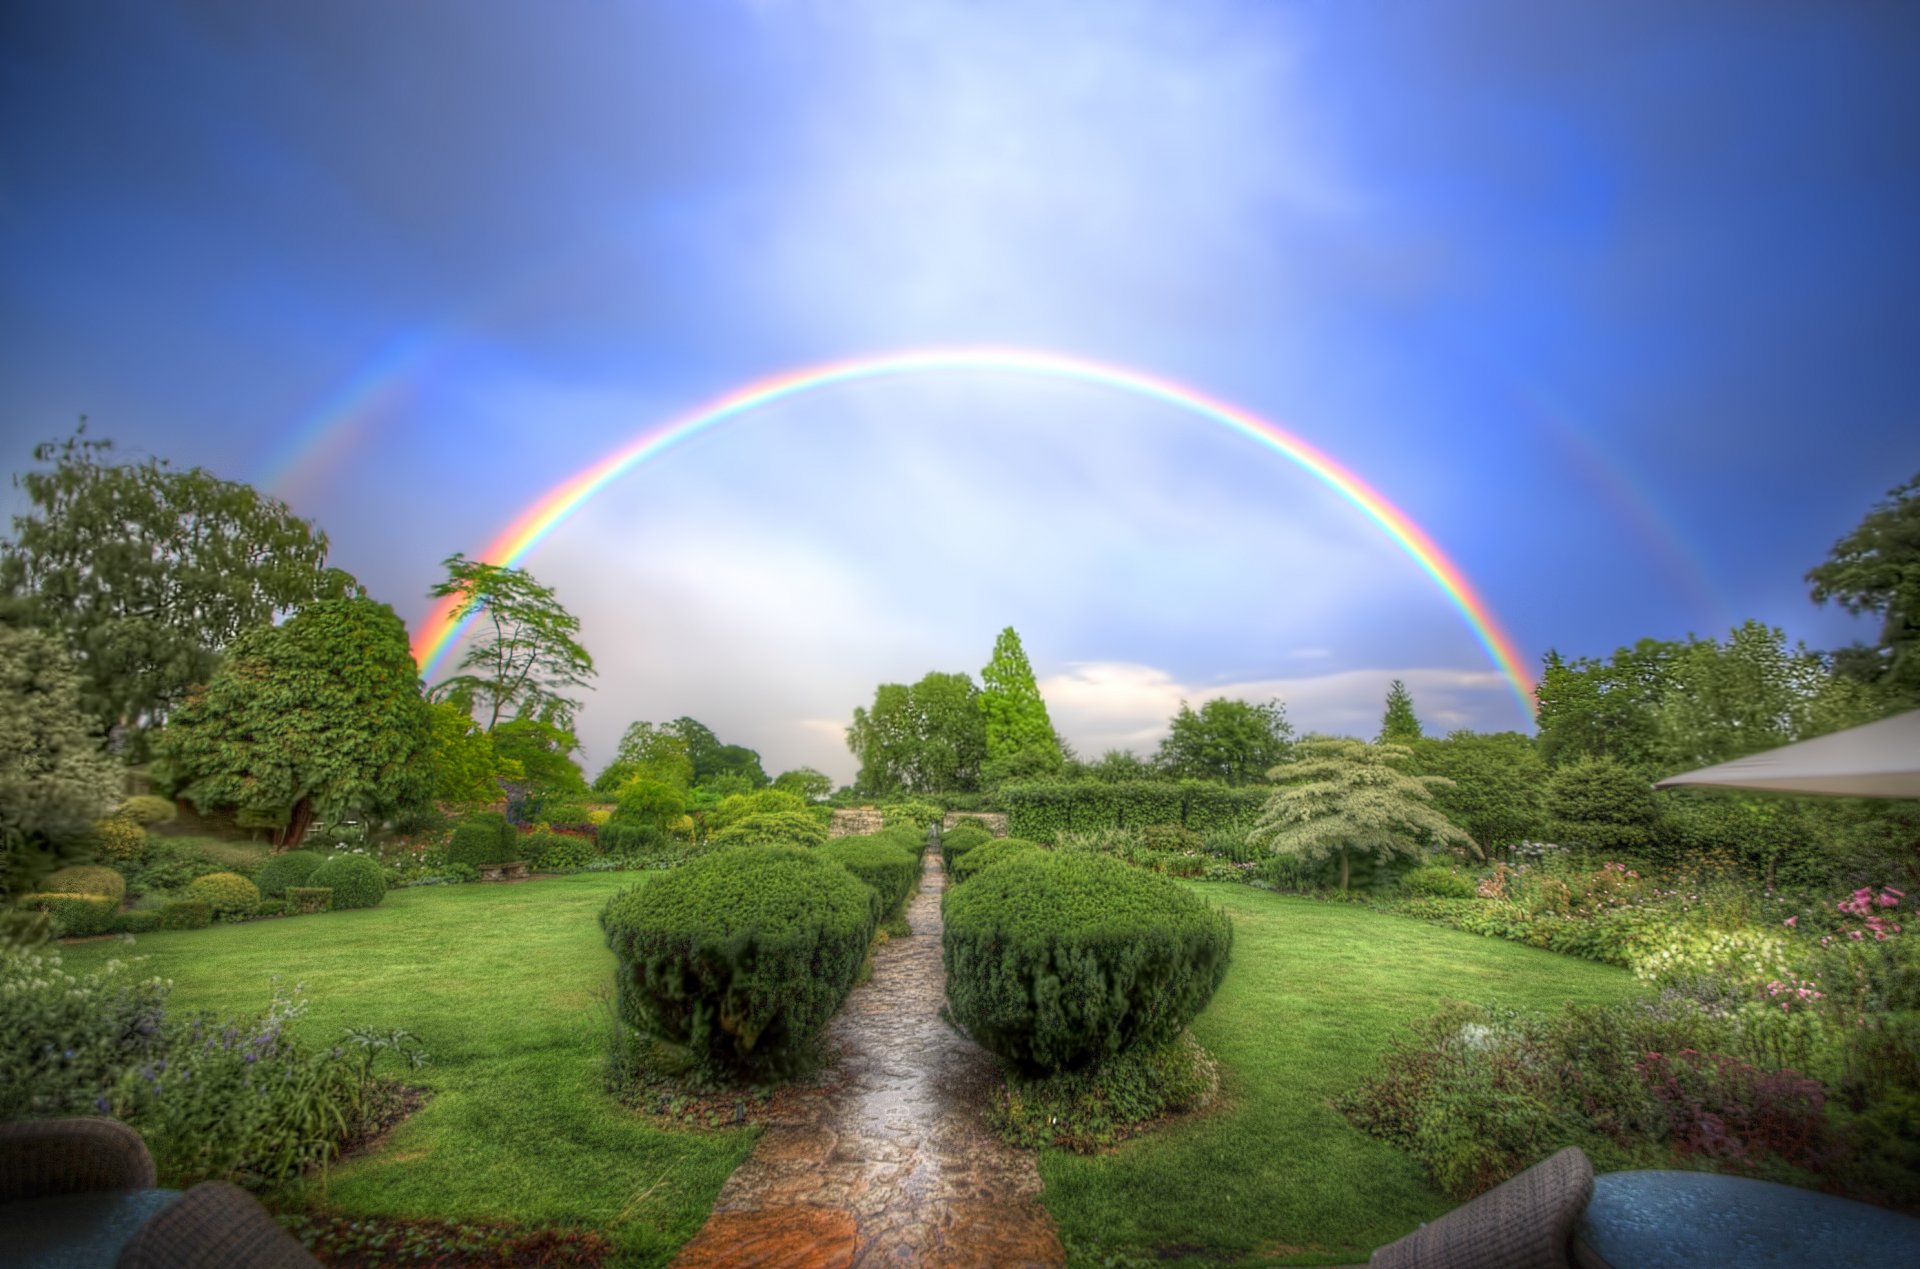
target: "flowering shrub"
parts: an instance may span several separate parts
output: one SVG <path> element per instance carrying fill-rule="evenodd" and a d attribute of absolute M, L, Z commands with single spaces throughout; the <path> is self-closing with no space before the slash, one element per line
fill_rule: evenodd
<path fill-rule="evenodd" d="M 1670 1059 L 1660 1052 L 1651 1052 L 1637 1065 L 1653 1096 L 1666 1113 L 1668 1139 L 1680 1154 L 1696 1154 L 1724 1162 L 1740 1162 L 1768 1152 L 1793 1166 L 1812 1167 L 1823 1161 L 1825 1093 L 1820 1083 L 1789 1070 L 1766 1072 L 1736 1058 L 1683 1049 Z"/>
<path fill-rule="evenodd" d="M 1791 976 L 1786 940 L 1777 934 L 1750 928 L 1705 931 L 1676 927 L 1655 940 L 1632 963 L 1637 977 L 1652 983 L 1672 983 L 1691 978 L 1729 978 L 1739 983 L 1756 985 Z"/>

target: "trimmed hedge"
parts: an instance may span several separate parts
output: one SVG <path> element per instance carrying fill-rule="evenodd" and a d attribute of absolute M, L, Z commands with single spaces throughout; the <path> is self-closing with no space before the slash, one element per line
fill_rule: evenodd
<path fill-rule="evenodd" d="M 1053 781 L 1008 785 L 997 796 L 1009 815 L 1010 835 L 1049 844 L 1061 833 L 1175 824 L 1199 833 L 1254 823 L 1274 789 L 1269 784 L 1238 787 L 1203 781 L 1062 782 Z"/>
<path fill-rule="evenodd" d="M 146 829 L 130 818 L 117 816 L 96 822 L 93 833 L 103 855 L 117 862 L 129 863 L 138 861 L 145 855 L 148 843 Z"/>
<path fill-rule="evenodd" d="M 952 872 L 957 859 L 972 849 L 994 840 L 992 833 L 976 823 L 966 823 L 942 833 L 940 839 L 942 866 L 948 873 Z"/>
<path fill-rule="evenodd" d="M 943 948 L 952 1016 L 979 1044 L 1030 1071 L 1058 1071 L 1086 1066 L 1142 1043 L 1159 1045 L 1175 1038 L 1204 1007 L 1226 973 L 1233 934 L 1227 918 L 1177 882 L 1103 856 L 1033 851 L 982 869 L 966 884 L 949 890 L 943 902 L 945 925 Z"/>
<path fill-rule="evenodd" d="M 114 931 L 120 933 L 137 934 L 153 932 L 161 928 L 161 913 L 156 910 L 134 910 L 120 913 L 114 925 Z"/>
<path fill-rule="evenodd" d="M 205 929 L 211 924 L 212 914 L 209 905 L 203 902 L 182 900 L 169 903 L 160 910 L 159 928 L 165 930 Z"/>
<path fill-rule="evenodd" d="M 611 856 L 633 857 L 645 855 L 666 845 L 667 836 L 663 828 L 657 824 L 619 821 L 610 821 L 597 829 L 598 849 Z"/>
<path fill-rule="evenodd" d="M 128 798 L 115 813 L 116 817 L 123 818 L 142 826 L 172 822 L 177 819 L 178 810 L 174 802 L 167 798 L 153 795 L 139 795 Z"/>
<path fill-rule="evenodd" d="M 375 861 L 365 856 L 343 855 L 326 861 L 308 878 L 309 888 L 327 888 L 332 891 L 331 906 L 333 910 L 368 908 L 378 905 L 384 898 L 386 891 L 384 872 Z"/>
<path fill-rule="evenodd" d="M 261 868 L 257 883 L 263 895 L 271 897 L 285 897 L 290 888 L 303 886 L 325 858 L 315 851 L 296 850 L 270 857 Z"/>
<path fill-rule="evenodd" d="M 1023 839 L 1009 837 L 985 843 L 965 853 L 956 859 L 951 870 L 951 882 L 957 886 L 967 881 L 984 868 L 1031 851 L 1045 849 Z"/>
<path fill-rule="evenodd" d="M 325 887 L 292 886 L 287 889 L 285 896 L 289 912 L 295 915 L 314 914 L 330 910 L 332 903 L 332 889 Z"/>
<path fill-rule="evenodd" d="M 809 850 L 775 847 L 719 851 L 615 895 L 601 912 L 601 925 L 618 960 L 616 982 L 621 1018 L 636 1031 L 686 1046 L 701 1064 L 722 1069 L 777 1071 L 789 1066 L 849 993 L 864 961 L 879 916 L 874 892 L 845 868 Z"/>
<path fill-rule="evenodd" d="M 119 901 L 109 896 L 86 893 L 55 893 L 32 894 L 24 901 L 28 908 L 48 913 L 56 937 L 86 937 L 113 932 L 118 917 Z"/>
<path fill-rule="evenodd" d="M 260 903 L 261 891 L 253 882 L 235 873 L 223 872 L 202 876 L 189 883 L 182 894 L 190 901 L 205 903 L 216 918 L 251 915 Z"/>
<path fill-rule="evenodd" d="M 508 862 L 520 859 L 521 840 L 518 831 L 507 825 L 504 817 L 494 813 L 483 813 L 466 819 L 456 825 L 451 835 L 447 851 L 447 862 L 475 867 Z"/>
<path fill-rule="evenodd" d="M 113 868 L 94 865 L 78 865 L 59 869 L 47 876 L 41 887 L 45 893 L 68 895 L 99 895 L 112 899 L 116 907 L 124 900 L 127 888 L 125 878 Z"/>
<path fill-rule="evenodd" d="M 894 842 L 872 837 L 847 837 L 830 842 L 818 848 L 814 853 L 841 865 L 873 889 L 879 899 L 881 921 L 888 921 L 903 908 L 921 872 L 921 859 L 904 851 Z"/>
<path fill-rule="evenodd" d="M 752 813 L 735 820 L 712 834 L 709 840 L 717 848 L 737 846 L 790 846 L 808 848 L 821 846 L 828 840 L 826 827 L 817 817 L 806 811 L 775 810 Z"/>

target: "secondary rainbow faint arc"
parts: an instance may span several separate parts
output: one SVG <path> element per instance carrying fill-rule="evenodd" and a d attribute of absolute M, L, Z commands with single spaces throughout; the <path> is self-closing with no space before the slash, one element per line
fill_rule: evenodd
<path fill-rule="evenodd" d="M 500 566 L 514 566 L 578 508 L 626 472 L 694 434 L 775 401 L 848 383 L 931 372 L 980 371 L 1026 374 L 1117 389 L 1196 413 L 1287 457 L 1326 484 L 1378 525 L 1438 586 L 1456 608 L 1510 685 L 1530 724 L 1534 708 L 1533 685 L 1514 643 L 1467 577 L 1421 527 L 1357 475 L 1294 434 L 1258 416 L 1192 388 L 1147 373 L 1082 358 L 1034 350 L 982 347 L 915 350 L 810 366 L 756 380 L 650 430 L 553 487 L 527 507 L 477 557 Z M 451 621 L 456 601 L 447 598 L 436 603 L 416 632 L 413 655 L 428 679 L 468 624 Z"/>

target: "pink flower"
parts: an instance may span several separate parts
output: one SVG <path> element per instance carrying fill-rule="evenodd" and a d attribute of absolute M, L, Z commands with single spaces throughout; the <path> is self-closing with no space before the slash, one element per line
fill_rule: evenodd
<path fill-rule="evenodd" d="M 1849 935 L 1853 940 L 1860 941 L 1863 937 L 1863 933 L 1859 930 L 1849 931 Z"/>
<path fill-rule="evenodd" d="M 1899 903 L 1899 898 L 1887 893 L 1884 893 L 1876 899 L 1878 906 L 1885 907 L 1896 907 Z"/>
<path fill-rule="evenodd" d="M 1798 915 L 1788 918 L 1782 923 L 1788 928 L 1792 928 L 1797 927 Z"/>

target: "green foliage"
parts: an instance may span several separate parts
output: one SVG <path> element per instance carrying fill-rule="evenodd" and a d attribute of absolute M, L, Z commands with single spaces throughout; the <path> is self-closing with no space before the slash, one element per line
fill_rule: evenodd
<path fill-rule="evenodd" d="M 706 816 L 706 827 L 710 833 L 725 829 L 749 817 L 766 814 L 791 814 L 818 821 L 824 826 L 824 812 L 818 813 L 799 795 L 782 790 L 764 789 L 730 795 L 721 800 Z"/>
<path fill-rule="evenodd" d="M 178 900 L 166 904 L 160 911 L 160 929 L 165 930 L 190 930 L 207 928 L 212 922 L 212 908 L 205 902 L 189 900 Z"/>
<path fill-rule="evenodd" d="M 523 778 L 524 770 L 497 754 L 492 737 L 478 725 L 465 710 L 442 700 L 428 705 L 432 742 L 430 762 L 433 775 L 433 796 L 437 801 L 461 805 L 481 804 L 495 801 L 501 796 L 500 778 Z"/>
<path fill-rule="evenodd" d="M 1013 1071 L 991 1092 L 986 1117 L 989 1124 L 1009 1144 L 1028 1149 L 1055 1147 L 1089 1155 L 1118 1142 L 1160 1117 L 1193 1109 L 1209 1098 L 1218 1086 L 1217 1065 L 1188 1032 L 1162 1045 L 1138 1045 L 1093 1067 L 1029 1076 Z"/>
<path fill-rule="evenodd" d="M 261 899 L 261 891 L 252 881 L 233 873 L 214 873 L 197 878 L 184 890 L 184 897 L 189 900 L 206 904 L 213 916 L 220 919 L 251 915 L 257 908 Z"/>
<path fill-rule="evenodd" d="M 794 1061 L 852 988 L 874 933 L 878 913 L 874 892 L 850 872 L 815 852 L 776 848 L 714 852 L 610 899 L 600 919 L 617 959 L 617 1000 L 622 1019 L 639 1033 L 686 1046 L 697 1059 L 713 1068 L 777 1071 Z"/>
<path fill-rule="evenodd" d="M 1550 831 L 1561 845 L 1576 846 L 1601 853 L 1643 851 L 1652 839 L 1657 811 L 1651 784 L 1645 773 L 1608 757 L 1588 757 L 1566 763 L 1554 771 L 1548 786 L 1547 807 Z"/>
<path fill-rule="evenodd" d="M 1398 860 L 1420 861 L 1431 846 L 1458 845 L 1480 853 L 1473 840 L 1430 805 L 1434 789 L 1447 783 L 1443 778 L 1411 775 L 1399 768 L 1413 756 L 1405 746 L 1325 739 L 1303 743 L 1301 758 L 1288 768 L 1288 782 L 1271 795 L 1251 837 L 1276 855 L 1291 856 L 1309 865 L 1336 858 L 1340 865 L 1340 890 L 1348 889 L 1352 856 L 1363 855 L 1382 865 Z"/>
<path fill-rule="evenodd" d="M 545 867 L 550 852 L 561 858 L 570 856 L 569 843 L 572 839 L 563 834 L 543 828 L 521 836 L 519 844 L 519 856 L 532 867 L 538 869 Z"/>
<path fill-rule="evenodd" d="M 997 636 L 989 663 L 982 669 L 979 705 L 984 721 L 985 759 L 1002 763 L 1021 755 L 1032 755 L 1024 761 L 1029 770 L 1036 764 L 1043 773 L 1057 770 L 1062 759 L 1048 712 L 1018 634 L 1010 625 Z"/>
<path fill-rule="evenodd" d="M 261 868 L 257 882 L 262 895 L 278 898 L 286 896 L 290 888 L 303 886 L 324 861 L 318 852 L 299 850 L 273 855 Z"/>
<path fill-rule="evenodd" d="M 107 858 L 122 863 L 136 863 L 145 855 L 148 842 L 147 831 L 134 821 L 117 815 L 97 822 L 94 826 L 94 840 L 99 852 Z"/>
<path fill-rule="evenodd" d="M 281 625 L 256 628 L 237 637 L 210 682 L 177 707 L 159 738 L 156 777 L 203 812 L 233 810 L 242 824 L 283 830 L 286 844 L 296 845 L 311 821 L 380 817 L 427 802 L 430 788 L 431 719 L 421 693 L 405 627 L 389 607 L 364 598 L 314 602 Z"/>
<path fill-rule="evenodd" d="M 1278 699 L 1259 705 L 1224 697 L 1205 702 L 1197 712 L 1184 701 L 1171 721 L 1169 735 L 1160 746 L 1159 761 L 1162 768 L 1175 777 L 1212 780 L 1235 786 L 1261 782 L 1272 767 L 1286 761 L 1292 745 L 1292 730 Z"/>
<path fill-rule="evenodd" d="M 794 794 L 801 797 L 810 804 L 825 801 L 832 792 L 832 781 L 827 775 L 813 768 L 804 766 L 780 774 L 772 782 L 773 789 Z"/>
<path fill-rule="evenodd" d="M 504 832 L 489 817 L 471 816 L 455 826 L 447 844 L 447 862 L 476 868 L 520 859 L 522 854 L 521 835 L 509 825 Z M 500 817 L 500 823 L 505 824 L 504 817 Z"/>
<path fill-rule="evenodd" d="M 1180 884 L 1105 857 L 1036 851 L 983 870 L 944 898 L 944 954 L 952 1016 L 978 1043 L 1029 1071 L 1058 1071 L 1088 1065 L 1117 1055 L 1137 1044 L 1169 1043 L 1200 1013 L 1224 976 L 1233 940 L 1229 920 Z"/>
<path fill-rule="evenodd" d="M 658 726 L 642 720 L 630 725 L 619 741 L 613 761 L 595 782 L 595 791 L 608 795 L 615 794 L 630 780 L 643 777 L 661 782 L 683 791 L 695 784 L 696 769 L 688 736 L 671 729 L 671 725 Z M 710 747 L 703 745 L 701 756 L 711 762 Z M 690 734 L 696 739 L 701 739 L 698 732 Z"/>
<path fill-rule="evenodd" d="M 932 672 L 910 687 L 897 684 L 879 685 L 871 710 L 856 707 L 847 737 L 849 748 L 861 765 L 855 787 L 872 796 L 904 791 L 919 794 L 978 788 L 981 764 L 987 757 L 986 726 L 978 689 L 968 675 Z"/>
<path fill-rule="evenodd" d="M 629 858 L 650 854 L 666 846 L 669 840 L 664 831 L 655 825 L 610 821 L 596 830 L 599 849 L 609 856 Z"/>
<path fill-rule="evenodd" d="M 432 688 L 433 700 L 449 700 L 471 714 L 477 708 L 488 732 L 494 732 L 508 711 L 527 721 L 541 720 L 568 731 L 579 702 L 565 693 L 586 685 L 595 673 L 590 655 L 576 640 L 580 622 L 559 603 L 552 589 L 539 583 L 525 569 L 502 567 L 456 554 L 443 561 L 449 576 L 431 590 L 432 597 L 455 599 L 447 620 L 455 625 L 479 614 L 482 618 L 455 675 Z"/>
<path fill-rule="evenodd" d="M 142 826 L 173 822 L 177 819 L 178 809 L 170 799 L 152 795 L 139 795 L 126 799 L 115 813 L 115 817 L 124 818 Z"/>
<path fill-rule="evenodd" d="M 709 840 L 714 847 L 739 846 L 776 846 L 817 847 L 827 842 L 827 829 L 817 817 L 803 811 L 777 810 L 757 812 L 729 820 L 726 825 L 710 835 Z"/>
<path fill-rule="evenodd" d="M 82 893 L 78 894 L 52 892 L 27 896 L 22 903 L 27 910 L 45 912 L 52 922 L 51 933 L 58 937 L 89 937 L 112 932 L 120 901 L 106 895 Z"/>
<path fill-rule="evenodd" d="M 1472 878 L 1449 868 L 1434 866 L 1423 866 L 1411 870 L 1401 877 L 1401 887 L 1411 894 L 1448 899 L 1474 900 L 1477 896 L 1476 883 Z"/>
<path fill-rule="evenodd" d="M 543 830 L 530 836 L 523 850 L 533 865 L 543 870 L 552 871 L 582 868 L 594 860 L 599 853 L 595 840 L 584 836 Z"/>
<path fill-rule="evenodd" d="M 0 595 L 12 597 L 28 624 L 56 634 L 79 661 L 86 677 L 86 708 L 97 727 L 159 719 L 212 675 L 218 658 L 245 631 L 269 625 L 279 613 L 357 589 L 349 576 L 326 566 L 328 539 L 281 502 L 197 468 L 177 470 L 161 458 L 118 465 L 107 460 L 112 443 L 85 438 L 83 427 L 73 437 L 35 446 L 34 460 L 50 466 L 15 477 L 32 510 L 13 519 L 13 539 L 0 545 Z"/>
<path fill-rule="evenodd" d="M 820 846 L 816 852 L 819 856 L 840 864 L 874 890 L 878 897 L 881 922 L 888 921 L 901 912 L 919 877 L 922 866 L 922 856 L 902 850 L 897 841 L 885 840 L 875 837 L 843 837 Z"/>
<path fill-rule="evenodd" d="M 285 893 L 289 911 L 296 915 L 308 915 L 328 911 L 332 906 L 332 889 L 322 886 L 289 886 Z"/>
<path fill-rule="evenodd" d="M 117 904 L 125 898 L 127 886 L 124 876 L 110 867 L 86 865 L 77 865 L 57 870 L 44 879 L 40 888 L 47 893 L 94 895 L 108 896 Z"/>
<path fill-rule="evenodd" d="M 310 888 L 326 888 L 332 891 L 331 906 L 333 910 L 370 908 L 378 905 L 385 898 L 386 884 L 384 872 L 374 860 L 361 855 L 341 855 L 326 861 L 308 879 Z"/>
<path fill-rule="evenodd" d="M 743 746 L 722 743 L 711 729 L 694 719 L 682 715 L 664 726 L 666 732 L 682 741 L 693 767 L 693 783 L 698 787 L 718 788 L 716 781 L 726 778 L 743 782 L 746 787 L 737 791 L 749 791 L 766 787 L 769 781 L 756 752 Z"/>
<path fill-rule="evenodd" d="M 954 885 L 960 885 L 987 867 L 1041 848 L 1037 844 L 1021 839 L 1008 837 L 985 842 L 956 855 L 949 870 Z"/>
<path fill-rule="evenodd" d="M 952 829 L 943 831 L 940 836 L 940 849 L 943 868 L 951 875 L 957 860 L 973 849 L 993 840 L 993 836 L 989 830 L 975 822 L 963 822 Z"/>
<path fill-rule="evenodd" d="M 1411 746 L 1423 738 L 1424 732 L 1415 711 L 1411 694 L 1402 680 L 1394 679 L 1389 686 L 1380 732 L 1376 738 L 1381 743 Z"/>
<path fill-rule="evenodd" d="M 637 776 L 621 788 L 611 823 L 647 826 L 664 836 L 669 825 L 686 813 L 686 803 L 682 789 L 664 781 L 646 776 Z"/>
<path fill-rule="evenodd" d="M 1094 832 L 1119 828 L 1142 828 L 1153 825 L 1178 825 L 1202 834 L 1255 822 L 1272 787 L 1259 785 L 1233 787 L 1215 782 L 1158 780 L 1124 781 L 1083 780 L 1005 786 L 998 797 L 1008 814 L 1011 835 L 1051 843 L 1063 832 Z"/>
<path fill-rule="evenodd" d="M 156 910 L 135 910 L 119 913 L 113 932 L 117 933 L 134 934 L 151 933 L 161 928 L 161 913 Z"/>
<path fill-rule="evenodd" d="M 1547 772 L 1532 738 L 1517 732 L 1484 734 L 1458 730 L 1443 740 L 1426 739 L 1414 746 L 1416 768 L 1423 774 L 1443 777 L 1452 783 L 1433 788 L 1433 803 L 1487 852 L 1508 850 L 1522 842 L 1536 839 L 1543 829 Z"/>
<path fill-rule="evenodd" d="M 945 812 L 940 803 L 919 799 L 907 799 L 885 803 L 881 808 L 883 823 L 890 828 L 900 824 L 924 830 L 930 826 L 943 820 Z"/>
<path fill-rule="evenodd" d="M 488 734 L 501 768 L 518 770 L 521 781 L 537 794 L 583 795 L 588 791 L 583 774 L 572 756 L 579 750 L 579 742 L 570 730 L 547 719 L 522 717 L 499 722 Z"/>
<path fill-rule="evenodd" d="M 1836 601 L 1852 614 L 1875 613 L 1882 624 L 1870 656 L 1857 658 L 1872 679 L 1883 682 L 1910 702 L 1920 698 L 1920 475 L 1891 490 L 1885 500 L 1873 507 L 1859 525 L 1834 545 L 1827 561 L 1808 571 L 1814 602 Z"/>

